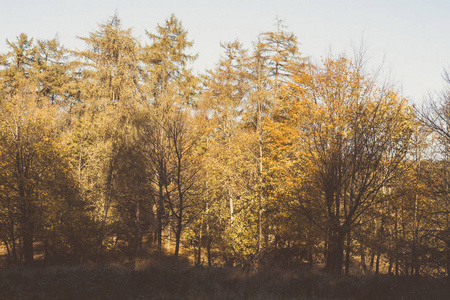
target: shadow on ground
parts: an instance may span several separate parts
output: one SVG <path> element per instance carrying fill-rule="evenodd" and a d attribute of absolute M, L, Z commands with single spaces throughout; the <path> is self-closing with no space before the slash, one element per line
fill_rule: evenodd
<path fill-rule="evenodd" d="M 60 266 L 27 268 L 22 267 L 0 270 L 0 299 L 450 299 L 450 289 L 444 282 L 429 279 L 386 276 L 366 277 L 355 277 L 351 276 L 335 277 L 303 270 L 269 270 L 248 274 L 236 269 L 218 268 L 205 269 L 191 266 L 186 262 L 166 258 L 162 260 L 149 259 L 122 264 L 99 266 L 86 265 L 82 266 Z"/>

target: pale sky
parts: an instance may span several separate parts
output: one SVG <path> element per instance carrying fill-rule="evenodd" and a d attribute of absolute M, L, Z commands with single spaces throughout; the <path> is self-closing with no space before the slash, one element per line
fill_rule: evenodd
<path fill-rule="evenodd" d="M 226 1 L 188 0 L 131 0 L 127 1 L 111 0 L 0 0 L 0 53 L 7 52 L 5 39 L 13 40 L 22 32 L 36 39 L 51 39 L 57 34 L 62 44 L 71 49 L 83 49 L 83 44 L 76 36 L 86 36 L 111 17 L 117 9 L 124 28 L 133 28 L 134 35 L 145 41 L 145 30 L 154 31 L 157 23 L 161 23 L 173 13 L 181 20 L 195 44 L 192 52 L 200 55 L 193 68 L 200 71 L 213 68 L 221 54 L 220 43 L 239 39 L 247 49 L 261 32 L 275 30 L 275 18 L 283 19 L 289 31 L 296 35 L 300 44 L 300 52 L 316 61 L 330 52 L 338 54 L 345 52 L 351 54 L 354 47 L 359 47 L 363 39 L 372 65 L 377 66 L 384 60 L 384 69 L 404 95 L 417 104 L 430 92 L 437 92 L 443 89 L 444 83 L 442 78 L 443 68 L 450 65 L 450 0 L 375 0 L 371 1 L 343 0 L 271 0 L 230 0 Z"/>

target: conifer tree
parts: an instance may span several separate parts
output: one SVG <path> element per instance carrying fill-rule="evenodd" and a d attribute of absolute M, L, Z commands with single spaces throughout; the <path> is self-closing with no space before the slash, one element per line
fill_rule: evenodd
<path fill-rule="evenodd" d="M 178 253 L 182 228 L 184 226 L 182 193 L 178 193 L 178 212 L 171 211 L 174 207 L 173 199 L 168 191 L 172 174 L 172 167 L 181 168 L 178 155 L 172 147 L 179 142 L 176 136 L 171 135 L 172 130 L 178 129 L 187 130 L 188 127 L 178 122 L 184 122 L 179 113 L 189 111 L 195 101 L 196 87 L 198 83 L 190 68 L 190 63 L 196 59 L 196 55 L 192 55 L 187 53 L 194 43 L 188 39 L 187 34 L 180 21 L 172 14 L 163 25 L 158 25 L 155 33 L 147 32 L 150 41 L 149 45 L 144 47 L 142 61 L 145 66 L 145 86 L 144 90 L 147 107 L 150 118 L 144 126 L 147 133 L 147 157 L 154 173 L 153 181 L 158 195 L 155 201 L 157 209 L 156 226 L 156 236 L 158 253 L 162 253 L 163 228 L 167 225 L 171 226 L 169 215 L 173 213 L 177 221 L 175 226 L 176 244 L 176 256 Z M 179 186 L 185 183 L 177 182 Z"/>
<path fill-rule="evenodd" d="M 93 32 L 87 37 L 80 38 L 86 43 L 87 49 L 75 53 L 79 58 L 79 69 L 82 79 L 79 85 L 81 101 L 79 125 L 80 137 L 77 155 L 82 170 L 80 170 L 80 180 L 87 197 L 101 199 L 97 204 L 101 222 L 101 228 L 99 238 L 99 247 L 103 244 L 110 224 L 109 215 L 112 203 L 118 196 L 121 187 L 117 186 L 118 167 L 126 149 L 137 140 L 134 118 L 141 98 L 139 87 L 141 71 L 139 67 L 139 44 L 133 36 L 131 29 L 123 29 L 119 17 L 116 15 L 104 24 L 100 25 L 98 30 Z"/>
<path fill-rule="evenodd" d="M 45 87 L 54 86 L 54 82 L 59 80 L 58 75 L 52 78 L 40 77 L 44 63 L 39 60 L 44 53 L 25 34 L 21 34 L 15 42 L 7 42 L 11 50 L 3 59 L 3 66 L 0 72 L 0 111 L 1 119 L 0 124 L 1 148 L 0 153 L 2 162 L 0 180 L 4 188 L 2 202 L 5 206 L 3 212 L 6 217 L 8 232 L 4 239 L 13 262 L 17 262 L 19 254 L 17 250 L 20 245 L 26 264 L 32 263 L 34 256 L 34 242 L 39 238 L 43 241 L 46 247 L 50 245 L 51 235 L 67 236 L 67 232 L 57 232 L 54 225 L 50 227 L 49 219 L 61 221 L 56 212 L 58 207 L 67 213 L 63 208 L 65 203 L 76 203 L 77 194 L 63 192 L 64 188 L 68 191 L 73 191 L 74 183 L 65 151 L 62 145 L 61 122 L 64 118 L 63 114 L 50 98 L 48 93 L 44 92 Z M 39 44 L 57 44 L 55 40 L 50 41 L 39 41 Z M 52 93 L 56 99 L 62 96 L 55 89 Z M 64 222 L 72 218 L 68 216 Z M 68 225 L 67 229 L 74 227 Z M 16 244 L 19 240 L 21 245 Z"/>

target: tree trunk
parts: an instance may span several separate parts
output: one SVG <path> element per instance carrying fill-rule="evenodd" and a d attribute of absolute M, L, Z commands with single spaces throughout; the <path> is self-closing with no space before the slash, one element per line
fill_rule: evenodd
<path fill-rule="evenodd" d="M 179 256 L 180 243 L 181 237 L 181 225 L 179 224 L 175 233 L 176 241 L 175 252 L 174 254 L 176 258 Z M 179 221 L 180 223 L 180 220 Z"/>
<path fill-rule="evenodd" d="M 389 257 L 389 261 L 388 274 L 391 275 L 392 273 L 393 266 L 394 260 L 392 254 Z"/>
<path fill-rule="evenodd" d="M 16 236 L 15 232 L 14 225 L 10 225 L 12 226 L 11 229 L 11 249 L 12 261 L 15 266 L 18 262 L 17 250 L 16 243 Z"/>
<path fill-rule="evenodd" d="M 263 188 L 263 149 L 262 126 L 262 105 L 261 100 L 258 96 L 258 127 L 259 149 L 259 188 L 258 223 L 259 230 L 258 239 L 258 250 L 260 251 L 262 249 L 263 229 L 262 231 L 263 221 L 263 205 L 264 201 Z"/>
<path fill-rule="evenodd" d="M 365 250 L 363 246 L 361 244 L 360 256 L 361 262 L 361 266 L 363 275 L 366 275 L 367 271 L 366 260 L 365 254 Z"/>
<path fill-rule="evenodd" d="M 207 251 L 208 267 L 211 267 L 212 265 L 212 261 L 211 244 L 211 237 L 210 232 L 209 223 L 207 223 L 207 229 L 206 227 L 207 233 Z"/>
<path fill-rule="evenodd" d="M 169 211 L 169 223 L 167 225 L 167 230 L 166 228 L 167 233 L 166 248 L 167 253 L 170 253 L 172 241 L 172 235 L 173 227 L 171 223 L 170 222 L 172 218 L 172 213 L 173 212 Z"/>
<path fill-rule="evenodd" d="M 376 264 L 375 275 L 378 275 L 379 273 L 380 260 L 381 254 L 379 252 L 377 253 Z"/>
<path fill-rule="evenodd" d="M 385 207 L 382 203 L 381 210 L 381 221 L 379 233 L 378 244 L 377 256 L 376 263 L 376 267 L 375 274 L 378 275 L 380 266 L 381 252 L 380 247 L 384 240 L 385 222 L 384 211 Z M 384 192 L 383 192 L 384 194 L 386 193 Z"/>
<path fill-rule="evenodd" d="M 22 222 L 23 230 L 22 234 L 23 242 L 23 255 L 25 260 L 25 264 L 29 265 L 33 262 L 34 256 L 33 242 L 34 238 L 33 233 L 34 230 L 33 225 L 33 215 L 34 211 L 31 203 L 29 197 L 27 197 L 25 192 L 24 183 L 20 181 L 19 189 L 19 193 L 21 201 L 22 201 L 21 206 Z"/>
<path fill-rule="evenodd" d="M 181 235 L 183 227 L 183 223 L 184 201 L 184 195 L 182 189 L 182 174 L 181 176 L 182 168 L 182 154 L 178 152 L 177 153 L 177 188 L 179 201 L 178 210 L 177 226 L 176 233 L 176 240 L 175 257 L 178 257 L 180 245 Z"/>
<path fill-rule="evenodd" d="M 199 237 L 197 253 L 197 258 L 196 265 L 201 265 L 201 260 L 202 242 L 202 231 L 203 227 L 204 215 L 202 214 L 200 227 L 199 232 Z"/>
<path fill-rule="evenodd" d="M 336 275 L 341 275 L 342 271 L 343 260 L 344 254 L 344 247 L 345 233 L 342 233 L 342 229 L 338 228 L 340 229 L 331 230 L 332 234 L 329 239 L 327 255 L 325 268 L 328 273 Z"/>
<path fill-rule="evenodd" d="M 163 192 L 163 188 L 161 180 L 161 174 L 158 179 L 159 191 L 158 201 L 157 214 L 157 251 L 158 255 L 162 255 L 162 236 L 163 226 L 162 222 L 163 222 L 164 207 Z"/>
<path fill-rule="evenodd" d="M 416 194 L 415 199 L 414 214 L 413 227 L 413 235 L 412 256 L 412 262 L 411 275 L 419 276 L 419 265 L 418 254 L 419 256 L 418 249 L 418 227 L 419 229 L 418 222 L 418 216 L 417 218 L 418 212 L 418 194 Z"/>
<path fill-rule="evenodd" d="M 112 183 L 113 175 L 114 163 L 115 163 L 113 159 L 111 159 L 109 163 L 108 174 L 107 172 L 106 188 L 105 192 L 104 209 L 102 218 L 100 235 L 99 240 L 99 250 L 103 249 L 102 248 L 104 239 L 106 235 L 106 224 L 108 216 L 112 194 Z"/>
<path fill-rule="evenodd" d="M 7 250 L 7 263 L 8 267 L 11 266 L 12 262 L 11 264 L 11 252 L 7 241 L 6 240 L 2 241 L 4 242 L 6 250 Z"/>
<path fill-rule="evenodd" d="M 23 252 L 26 266 L 32 264 L 34 258 L 33 239 L 33 235 L 32 230 L 31 228 L 27 228 L 26 232 L 24 233 L 23 240 Z"/>
<path fill-rule="evenodd" d="M 399 274 L 399 263 L 398 258 L 396 253 L 395 266 L 395 275 L 398 276 Z"/>
<path fill-rule="evenodd" d="M 369 266 L 369 272 L 372 272 L 374 263 L 375 261 L 375 255 L 376 255 L 374 250 L 372 248 L 371 252 L 371 256 Z"/>
<path fill-rule="evenodd" d="M 345 275 L 349 275 L 350 262 L 351 244 L 351 236 L 350 232 L 347 232 L 346 248 L 346 252 L 345 269 Z"/>
<path fill-rule="evenodd" d="M 399 242 L 398 225 L 398 211 L 396 207 L 395 210 L 395 222 L 394 226 L 395 236 L 395 245 L 394 250 L 395 252 L 394 257 L 395 271 L 395 275 L 398 276 L 399 272 L 399 258 L 398 260 L 399 254 L 399 248 L 398 246 Z"/>
<path fill-rule="evenodd" d="M 140 210 L 140 203 L 139 199 L 137 199 L 136 208 L 136 227 L 135 246 L 135 256 L 137 257 L 141 254 L 142 242 L 142 234 Z"/>

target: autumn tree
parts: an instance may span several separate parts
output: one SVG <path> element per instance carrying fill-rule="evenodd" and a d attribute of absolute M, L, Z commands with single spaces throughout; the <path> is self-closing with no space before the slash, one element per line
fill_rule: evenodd
<path fill-rule="evenodd" d="M 101 224 L 99 238 L 99 246 L 103 245 L 109 227 L 112 223 L 110 212 L 112 205 L 124 188 L 118 185 L 118 171 L 122 159 L 127 159 L 124 154 L 138 139 L 134 119 L 141 96 L 139 89 L 140 76 L 139 57 L 139 45 L 137 41 L 132 35 L 131 29 L 123 29 L 119 17 L 115 15 L 87 37 L 80 38 L 86 43 L 86 49 L 75 53 L 78 58 L 79 71 L 81 78 L 79 86 L 81 101 L 77 109 L 80 117 L 74 123 L 74 142 L 78 145 L 74 156 L 78 161 L 79 174 L 84 196 L 93 199 L 97 199 L 97 207 Z M 138 203 L 134 203 L 135 211 Z"/>
<path fill-rule="evenodd" d="M 297 66 L 303 59 L 299 56 L 298 44 L 296 36 L 291 32 L 285 31 L 286 27 L 281 19 L 276 19 L 276 30 L 272 31 L 264 32 L 259 35 L 258 40 L 255 44 L 255 52 L 259 55 L 261 59 L 265 60 L 266 65 L 273 80 L 273 86 L 276 91 L 282 84 L 287 82 Z"/>
<path fill-rule="evenodd" d="M 264 161 L 266 157 L 264 129 L 265 121 L 271 118 L 271 113 L 277 98 L 281 89 L 290 81 L 294 74 L 299 74 L 306 64 L 307 60 L 300 53 L 297 38 L 293 33 L 286 30 L 287 28 L 283 21 L 277 18 L 276 21 L 276 30 L 264 32 L 259 35 L 254 45 L 249 71 L 251 76 L 252 93 L 249 98 L 246 115 L 247 115 L 247 120 L 252 126 L 257 137 L 257 145 L 254 146 L 254 154 L 257 158 L 257 162 L 259 171 L 258 178 L 259 182 L 258 193 L 258 225 L 259 229 L 258 240 L 258 248 L 262 250 L 263 228 L 263 212 L 267 211 L 265 198 L 266 196 L 264 174 L 267 173 L 264 165 Z M 267 247 L 268 227 L 270 221 L 266 221 L 265 227 L 266 245 Z M 265 217 L 269 219 L 270 213 L 267 212 Z"/>
<path fill-rule="evenodd" d="M 450 91 L 449 87 L 450 81 L 450 73 L 445 69 L 443 77 L 447 84 L 446 88 L 439 94 L 435 96 L 430 96 L 428 103 L 418 110 L 421 123 L 430 131 L 432 139 L 434 143 L 434 152 L 436 156 L 430 164 L 435 172 L 431 172 L 434 184 L 433 195 L 431 198 L 435 201 L 436 206 L 432 214 L 433 218 L 434 228 L 437 228 L 432 235 L 435 239 L 438 248 L 443 258 L 441 260 L 446 272 L 447 277 L 450 277 L 450 222 L 450 205 L 448 189 L 449 185 L 448 179 L 448 167 L 450 132 L 449 128 L 450 120 Z"/>
<path fill-rule="evenodd" d="M 209 194 L 215 196 L 209 199 L 215 204 L 210 206 L 221 220 L 221 239 L 214 237 L 214 243 L 218 243 L 222 249 L 226 249 L 224 256 L 231 265 L 235 259 L 242 260 L 251 256 L 257 251 L 257 208 L 255 188 L 258 186 L 256 172 L 257 158 L 254 146 L 256 142 L 244 119 L 251 90 L 251 78 L 249 72 L 250 61 L 247 52 L 239 41 L 221 44 L 225 52 L 214 69 L 209 71 L 204 78 L 203 84 L 202 103 L 210 130 L 207 139 L 209 163 L 207 167 Z"/>
<path fill-rule="evenodd" d="M 188 54 L 189 49 L 193 46 L 193 42 L 188 39 L 187 32 L 183 27 L 181 22 L 172 14 L 163 25 L 158 25 L 155 33 L 146 31 L 150 43 L 144 47 L 142 61 L 145 66 L 144 87 L 143 91 L 145 95 L 147 108 L 150 115 L 149 120 L 143 125 L 146 132 L 148 148 L 147 153 L 147 158 L 154 173 L 153 181 L 157 192 L 155 203 L 157 208 L 156 229 L 156 236 L 158 253 L 162 253 L 163 230 L 170 220 L 169 215 L 173 213 L 177 220 L 175 228 L 176 242 L 176 255 L 178 255 L 181 231 L 184 223 L 183 216 L 183 193 L 178 192 L 178 212 L 173 211 L 174 207 L 169 191 L 171 176 L 171 167 L 175 166 L 181 177 L 181 160 L 184 160 L 179 156 L 186 151 L 180 148 L 175 149 L 176 146 L 185 148 L 186 144 L 180 145 L 179 138 L 187 134 L 188 127 L 180 116 L 189 111 L 195 100 L 197 81 L 190 68 L 190 63 L 196 59 L 196 55 Z M 177 185 L 181 188 L 185 183 L 177 176 Z"/>
<path fill-rule="evenodd" d="M 2 58 L 2 68 L 0 72 L 0 93 L 1 97 L 0 108 L 1 119 L 0 126 L 1 143 L 0 150 L 2 163 L 1 167 L 2 197 L 2 212 L 7 230 L 4 240 L 13 262 L 17 262 L 20 254 L 28 265 L 34 259 L 34 241 L 41 240 L 47 249 L 54 250 L 62 245 L 57 240 L 70 240 L 68 231 L 75 231 L 76 223 L 85 216 L 87 207 L 77 201 L 76 182 L 72 174 L 66 150 L 63 146 L 63 125 L 65 121 L 65 114 L 55 100 L 63 98 L 68 78 L 61 78 L 56 74 L 43 74 L 56 63 L 64 74 L 64 59 L 57 57 L 52 62 L 41 59 L 48 54 L 48 48 L 42 45 L 52 45 L 51 48 L 63 55 L 64 51 L 56 40 L 38 41 L 38 46 L 24 34 L 20 34 L 16 42 L 7 42 L 11 51 Z M 72 236 L 69 247 L 76 248 L 83 234 Z M 79 215 L 70 213 L 68 209 L 70 203 L 79 208 Z M 65 230 L 51 222 L 51 220 L 65 225 Z M 66 215 L 63 219 L 60 214 Z"/>
<path fill-rule="evenodd" d="M 279 135 L 280 130 L 292 138 L 283 148 L 291 148 L 291 152 L 278 154 L 288 158 L 287 168 L 300 168 L 301 183 L 300 187 L 295 187 L 293 195 L 298 206 L 326 235 L 326 270 L 331 273 L 340 274 L 342 269 L 344 244 L 346 237 L 358 223 L 359 218 L 377 203 L 377 196 L 392 180 L 406 155 L 412 130 L 412 114 L 405 100 L 390 89 L 381 89 L 376 87 L 374 78 L 365 74 L 361 65 L 344 57 L 326 59 L 322 67 L 310 68 L 302 74 L 294 78 L 290 89 L 278 106 L 274 122 L 270 125 L 273 132 Z M 276 142 L 272 147 L 278 147 Z"/>

